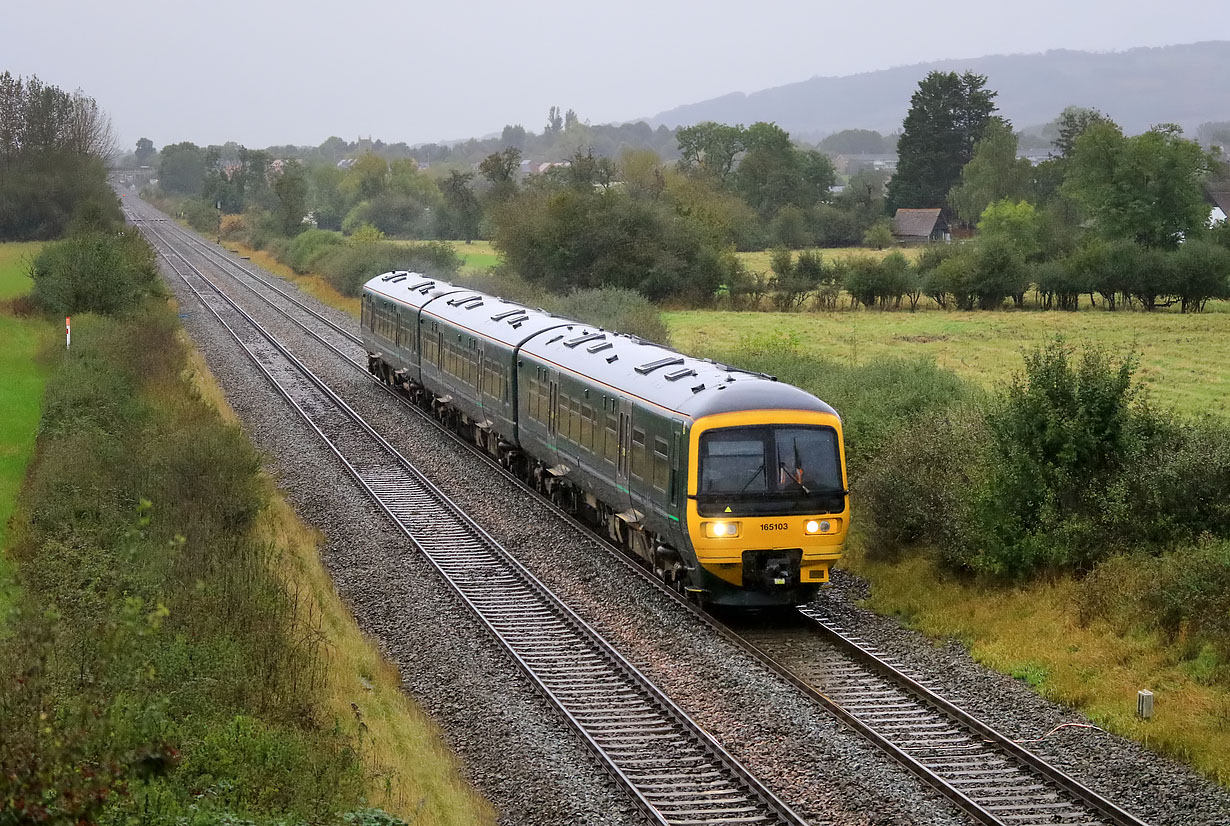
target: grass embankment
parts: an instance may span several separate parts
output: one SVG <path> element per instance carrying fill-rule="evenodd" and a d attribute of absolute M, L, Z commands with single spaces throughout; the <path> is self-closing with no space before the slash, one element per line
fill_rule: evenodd
<path fill-rule="evenodd" d="M 1195 314 L 1083 311 L 1079 312 L 929 312 L 749 313 L 698 311 L 666 312 L 673 344 L 685 352 L 701 355 L 734 349 L 745 336 L 774 332 L 797 335 L 802 354 L 855 364 L 871 364 L 889 357 L 932 358 L 938 365 L 988 388 L 1002 384 L 1021 365 L 1021 354 L 1060 333 L 1073 343 L 1092 342 L 1116 354 L 1135 350 L 1142 358 L 1138 376 L 1156 402 L 1191 414 L 1230 412 L 1230 313 Z"/>
<path fill-rule="evenodd" d="M 459 782 L 431 729 L 400 695 L 396 676 L 355 629 L 320 568 L 314 539 L 294 518 L 259 470 L 259 458 L 237 427 L 222 421 L 201 390 L 203 370 L 191 366 L 174 313 L 156 298 L 123 320 L 81 315 L 72 353 L 61 356 L 48 385 L 38 449 L 14 519 L 13 556 L 22 584 L 12 635 L 1 641 L 0 808 L 40 818 L 194 824 L 234 819 L 260 823 L 330 823 L 377 803 L 415 823 L 492 822 L 491 811 Z M 389 823 L 387 816 L 366 813 L 355 822 Z"/>
<path fill-rule="evenodd" d="M 996 587 L 963 580 L 944 572 L 924 553 L 909 553 L 894 561 L 868 559 L 857 540 L 849 544 L 842 566 L 870 580 L 872 593 L 865 605 L 878 613 L 898 616 L 909 626 L 933 638 L 960 640 L 976 661 L 1022 680 L 1049 699 L 1078 709 L 1099 725 L 1187 763 L 1223 785 L 1230 785 L 1230 687 L 1212 681 L 1209 672 L 1217 661 L 1209 651 L 1190 652 L 1184 640 L 1168 640 L 1158 633 L 1123 632 L 1101 621 L 1080 622 L 1080 604 L 1088 597 L 1082 582 L 1067 576 L 1011 587 Z M 1155 717 L 1147 721 L 1135 717 L 1137 693 L 1142 688 L 1155 692 Z"/>
<path fill-rule="evenodd" d="M 474 273 L 483 271 L 500 264 L 500 256 L 489 241 L 481 240 L 474 240 L 468 243 L 461 241 L 448 241 L 462 260 L 462 273 Z M 411 246 L 421 243 L 417 241 L 398 242 Z"/>
<path fill-rule="evenodd" d="M 494 822 L 494 811 L 464 782 L 457 759 L 444 744 L 437 726 L 401 691 L 398 671 L 384 659 L 373 641 L 360 631 L 348 609 L 340 600 L 320 559 L 321 534 L 303 523 L 267 476 L 262 476 L 271 503 L 256 526 L 262 539 L 280 550 L 278 570 L 289 592 L 296 595 L 298 611 L 319 618 L 319 627 L 325 639 L 325 693 L 327 712 L 358 751 L 368 776 L 368 799 L 382 808 L 405 818 L 410 824 L 465 824 Z M 228 422 L 236 425 L 238 421 L 199 353 L 192 352 L 189 365 L 194 388 Z"/>
<path fill-rule="evenodd" d="M 44 385 L 49 370 L 37 357 L 41 348 L 54 334 L 56 327 L 41 318 L 19 314 L 20 301 L 13 302 L 30 292 L 32 281 L 27 277 L 28 263 L 41 247 L 38 243 L 0 243 L 0 388 L 0 630 L 13 597 L 12 572 L 7 552 L 8 524 L 30 460 L 33 455 Z"/>
<path fill-rule="evenodd" d="M 224 246 L 244 256 L 248 256 L 254 264 L 291 282 L 327 305 L 341 310 L 356 318 L 360 316 L 360 298 L 343 295 L 322 276 L 315 274 L 300 275 L 290 267 L 282 263 L 267 250 L 257 250 L 238 242 L 226 242 Z"/>

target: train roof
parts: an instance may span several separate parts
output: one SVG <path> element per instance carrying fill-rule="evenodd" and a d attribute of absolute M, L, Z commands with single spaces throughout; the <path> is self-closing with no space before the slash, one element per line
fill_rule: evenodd
<path fill-rule="evenodd" d="M 422 309 L 424 316 L 433 316 L 511 347 L 519 346 L 528 339 L 544 331 L 574 323 L 570 320 L 547 312 L 472 290 L 462 290 L 432 301 Z"/>
<path fill-rule="evenodd" d="M 376 276 L 364 284 L 364 292 L 376 294 L 417 309 L 436 298 L 455 292 L 461 289 L 447 282 L 410 271 L 393 271 Z"/>
<path fill-rule="evenodd" d="M 833 408 L 805 391 L 764 374 L 745 371 L 710 360 L 693 358 L 648 341 L 570 321 L 566 326 L 539 334 L 522 345 L 522 352 L 553 363 L 659 406 L 691 418 L 750 409 L 780 409 L 807 410 L 835 414 Z"/>
<path fill-rule="evenodd" d="M 379 275 L 364 284 L 364 291 L 380 295 L 509 346 L 520 347 L 523 352 L 692 419 L 722 413 L 753 409 L 809 410 L 837 415 L 832 407 L 807 392 L 764 374 L 746 371 L 706 359 L 692 358 L 649 341 L 596 327 L 411 272 L 397 271 Z"/>

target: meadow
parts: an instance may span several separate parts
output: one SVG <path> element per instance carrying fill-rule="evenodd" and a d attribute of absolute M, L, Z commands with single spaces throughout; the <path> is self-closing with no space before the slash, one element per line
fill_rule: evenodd
<path fill-rule="evenodd" d="M 20 317 L 15 314 L 13 300 L 29 292 L 33 283 L 26 275 L 28 262 L 42 246 L 36 243 L 0 243 L 0 387 L 0 618 L 4 615 L 11 586 L 11 569 L 6 556 L 8 523 L 29 462 L 33 454 L 47 369 L 35 358 L 43 344 L 53 333 L 53 326 L 36 317 Z"/>
<path fill-rule="evenodd" d="M 1022 353 L 1059 334 L 1072 344 L 1094 343 L 1117 355 L 1135 352 L 1141 361 L 1138 375 L 1154 402 L 1193 414 L 1230 412 L 1230 313 L 1212 312 L 1185 315 L 1174 312 L 1035 311 L 957 312 L 953 311 L 887 312 L 862 310 L 831 313 L 769 313 L 702 311 L 678 311 L 665 313 L 673 344 L 684 352 L 697 355 L 734 350 L 745 337 L 768 333 L 796 336 L 802 353 L 862 365 L 890 357 L 925 358 L 989 389 L 1004 384 L 1020 366 Z"/>
<path fill-rule="evenodd" d="M 834 248 L 812 248 L 807 251 L 818 253 L 826 263 L 842 262 L 857 258 L 869 258 L 880 259 L 895 251 L 899 251 L 910 261 L 916 261 L 924 249 L 921 245 L 897 249 L 875 250 L 858 247 Z M 750 272 L 766 272 L 771 271 L 772 250 L 761 250 L 759 251 L 737 252 L 736 256 Z"/>

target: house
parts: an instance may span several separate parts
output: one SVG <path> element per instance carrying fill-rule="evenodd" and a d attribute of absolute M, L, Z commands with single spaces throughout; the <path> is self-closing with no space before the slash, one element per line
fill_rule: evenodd
<path fill-rule="evenodd" d="M 924 243 L 948 240 L 948 227 L 942 216 L 941 208 L 917 209 L 898 208 L 892 222 L 892 233 L 897 240 L 903 243 Z"/>
<path fill-rule="evenodd" d="M 1211 204 L 1211 211 L 1209 225 L 1213 226 L 1226 221 L 1228 215 L 1230 217 L 1230 180 L 1206 183 L 1205 190 L 1206 200 Z"/>
<path fill-rule="evenodd" d="M 882 154 L 838 154 L 832 158 L 835 170 L 840 174 L 851 175 L 863 170 L 882 171 L 891 174 L 896 172 L 898 161 L 898 153 L 886 153 Z"/>

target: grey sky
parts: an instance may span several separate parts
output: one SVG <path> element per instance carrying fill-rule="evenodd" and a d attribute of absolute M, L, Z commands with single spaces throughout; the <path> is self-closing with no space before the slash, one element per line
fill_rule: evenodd
<path fill-rule="evenodd" d="M 483 135 L 515 122 L 540 132 L 551 104 L 573 109 L 593 123 L 628 120 L 728 92 L 752 91 L 820 75 L 842 75 L 935 59 L 1064 48 L 1108 50 L 1230 38 L 1230 7 L 1217 0 L 1037 0 L 956 5 L 878 0 L 841 3 L 782 0 L 694 3 L 646 0 L 602 4 L 550 1 L 429 3 L 222 0 L 186 5 L 148 0 L 11 2 L 0 16 L 0 68 L 89 93 L 110 113 L 125 148 L 147 135 L 159 146 L 184 139 L 203 144 L 234 140 L 253 147 L 281 143 L 318 144 L 333 133 L 352 140 L 357 134 L 410 143 Z"/>

